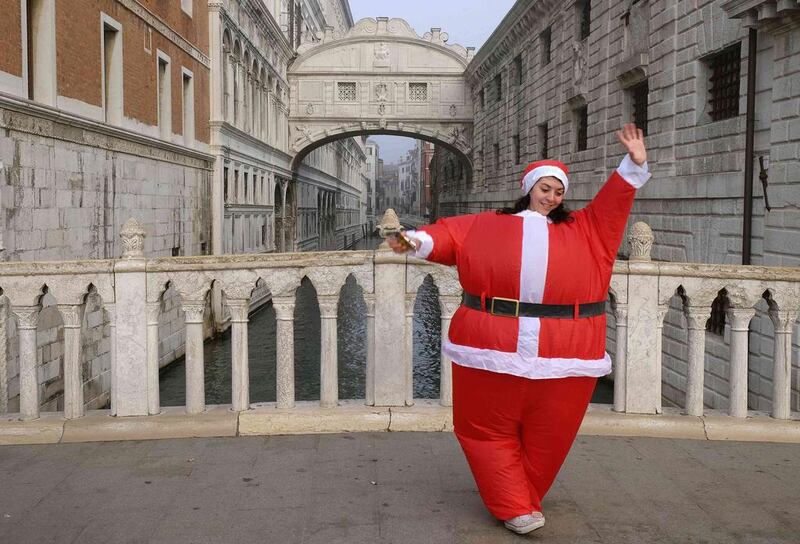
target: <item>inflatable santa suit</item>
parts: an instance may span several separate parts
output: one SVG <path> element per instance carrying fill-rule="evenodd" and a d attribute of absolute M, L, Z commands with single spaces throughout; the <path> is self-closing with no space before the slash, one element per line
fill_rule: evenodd
<path fill-rule="evenodd" d="M 453 359 L 454 431 L 465 453 L 484 502 L 491 513 L 501 520 L 541 511 L 541 501 L 551 485 L 572 444 L 598 378 L 611 372 L 611 361 L 605 350 L 606 327 L 605 304 L 614 262 L 636 191 L 650 178 L 646 163 L 639 167 L 627 156 L 587 207 L 571 213 L 571 220 L 557 223 L 530 209 L 513 215 L 490 212 L 445 218 L 408 234 L 421 243 L 413 255 L 443 264 L 456 266 L 465 299 L 452 318 L 448 337 L 443 343 L 443 352 Z M 568 189 L 567 167 L 555 161 L 541 161 L 528 167 L 521 183 L 525 195 L 541 177 L 554 176 Z"/>

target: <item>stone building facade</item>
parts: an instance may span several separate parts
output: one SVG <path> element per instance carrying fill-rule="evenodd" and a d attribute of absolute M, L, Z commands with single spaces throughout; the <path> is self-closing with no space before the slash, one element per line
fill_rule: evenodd
<path fill-rule="evenodd" d="M 614 132 L 625 122 L 635 121 L 646 129 L 652 180 L 638 193 L 630 222 L 646 221 L 654 231 L 653 257 L 658 260 L 785 266 L 800 266 L 800 213 L 800 19 L 797 2 L 756 2 L 705 0 L 689 3 L 664 0 L 583 0 L 565 2 L 538 0 L 517 2 L 467 68 L 475 107 L 473 163 L 476 175 L 469 181 L 457 158 L 438 148 L 434 164 L 439 216 L 501 207 L 517 199 L 520 176 L 527 163 L 544 157 L 562 160 L 570 166 L 570 204 L 577 208 L 587 203 L 622 156 Z M 725 321 L 726 298 L 721 295 L 707 310 L 705 403 L 713 409 L 727 406 L 729 329 Z M 677 293 L 664 321 L 664 401 L 682 405 L 686 373 L 687 335 L 683 301 Z M 749 403 L 751 409 L 770 409 L 773 329 L 763 300 L 751 322 Z M 753 169 L 755 181 L 751 197 L 745 191 L 747 128 L 748 65 L 754 59 Z M 793 409 L 800 408 L 797 339 L 794 344 Z M 749 256 L 742 225 L 751 223 Z M 744 217 L 750 205 L 752 220 Z"/>

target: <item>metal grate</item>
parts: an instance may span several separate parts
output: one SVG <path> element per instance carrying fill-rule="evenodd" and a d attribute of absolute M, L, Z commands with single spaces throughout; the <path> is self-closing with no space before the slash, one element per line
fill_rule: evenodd
<path fill-rule="evenodd" d="M 633 112 L 633 120 L 636 126 L 641 129 L 646 136 L 648 132 L 648 106 L 649 84 L 647 79 L 631 88 Z"/>
<path fill-rule="evenodd" d="M 740 82 L 741 44 L 738 43 L 710 57 L 705 61 L 710 68 L 709 89 L 710 118 L 714 121 L 735 117 L 739 115 Z"/>
<path fill-rule="evenodd" d="M 549 151 L 548 148 L 548 127 L 546 123 L 539 125 L 538 130 L 539 141 L 540 151 L 540 159 L 547 159 Z"/>
<path fill-rule="evenodd" d="M 588 106 L 584 106 L 576 110 L 576 133 L 577 137 L 576 146 L 577 151 L 585 151 L 588 147 Z"/>
<path fill-rule="evenodd" d="M 582 40 L 588 37 L 590 33 L 591 11 L 591 0 L 582 0 L 579 5 L 579 20 L 580 28 L 579 39 Z"/>
<path fill-rule="evenodd" d="M 512 140 L 514 157 L 514 164 L 517 165 L 521 163 L 520 136 L 517 134 L 512 136 Z"/>
<path fill-rule="evenodd" d="M 524 71 L 522 59 L 522 55 L 517 55 L 514 60 L 515 82 L 517 86 L 522 85 L 523 81 Z"/>
<path fill-rule="evenodd" d="M 498 101 L 502 100 L 502 78 L 501 74 L 497 74 L 494 79 L 494 83 L 496 96 Z"/>
<path fill-rule="evenodd" d="M 337 82 L 338 97 L 339 101 L 348 102 L 356 102 L 356 82 Z"/>
<path fill-rule="evenodd" d="M 541 52 L 541 65 L 548 65 L 551 61 L 551 40 L 552 42 L 551 28 L 549 27 L 540 34 Z"/>
<path fill-rule="evenodd" d="M 409 101 L 414 102 L 426 102 L 428 99 L 427 87 L 427 83 L 409 83 Z"/>

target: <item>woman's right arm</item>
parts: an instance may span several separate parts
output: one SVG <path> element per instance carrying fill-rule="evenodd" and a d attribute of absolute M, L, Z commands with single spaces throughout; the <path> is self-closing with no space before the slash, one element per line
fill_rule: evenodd
<path fill-rule="evenodd" d="M 409 254 L 415 257 L 450 266 L 456 265 L 457 256 L 469 230 L 473 225 L 476 215 L 472 214 L 443 218 L 433 224 L 424 226 L 416 230 L 408 231 L 404 234 L 416 242 L 417 249 Z M 400 253 L 407 251 L 399 242 L 390 239 L 389 244 L 394 251 Z"/>

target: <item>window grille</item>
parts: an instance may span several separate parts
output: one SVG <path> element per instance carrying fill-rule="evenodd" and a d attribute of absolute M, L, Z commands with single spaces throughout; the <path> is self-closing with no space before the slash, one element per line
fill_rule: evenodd
<path fill-rule="evenodd" d="M 414 102 L 426 102 L 428 99 L 427 87 L 427 83 L 409 83 L 409 101 Z"/>
<path fill-rule="evenodd" d="M 493 148 L 495 172 L 499 172 L 500 166 L 500 149 L 499 144 L 495 143 L 494 145 L 493 143 Z"/>
<path fill-rule="evenodd" d="M 518 134 L 512 136 L 513 149 L 514 157 L 514 164 L 516 165 L 520 164 L 521 160 L 520 153 L 520 137 Z"/>
<path fill-rule="evenodd" d="M 548 65 L 551 61 L 551 40 L 552 42 L 551 28 L 549 27 L 540 34 L 541 60 L 541 65 Z"/>
<path fill-rule="evenodd" d="M 710 69 L 709 90 L 710 118 L 715 121 L 739 116 L 741 44 L 738 43 L 710 57 L 705 61 Z"/>
<path fill-rule="evenodd" d="M 356 102 L 356 82 L 337 82 L 338 97 L 339 101 L 348 102 Z"/>
<path fill-rule="evenodd" d="M 576 146 L 577 151 L 585 151 L 588 147 L 588 106 L 584 106 L 576 110 L 576 132 L 577 138 L 576 142 L 577 148 Z"/>
<path fill-rule="evenodd" d="M 482 88 L 479 92 L 479 100 L 481 109 L 485 109 L 485 92 Z"/>
<path fill-rule="evenodd" d="M 548 127 L 546 123 L 545 123 L 538 126 L 538 130 L 540 153 L 540 159 L 547 159 L 549 151 L 548 148 Z"/>
<path fill-rule="evenodd" d="M 523 67 L 522 56 L 518 55 L 514 60 L 515 81 L 517 86 L 522 85 L 523 81 Z"/>
<path fill-rule="evenodd" d="M 582 40 L 588 37 L 590 33 L 591 11 L 591 0 L 583 0 L 578 4 L 579 30 L 579 39 Z"/>
<path fill-rule="evenodd" d="M 502 100 L 502 79 L 501 74 L 497 74 L 494 79 L 494 83 L 496 95 L 498 101 Z"/>
<path fill-rule="evenodd" d="M 649 84 L 646 80 L 631 88 L 633 113 L 632 117 L 636 126 L 641 129 L 646 136 L 648 132 L 648 106 Z"/>

